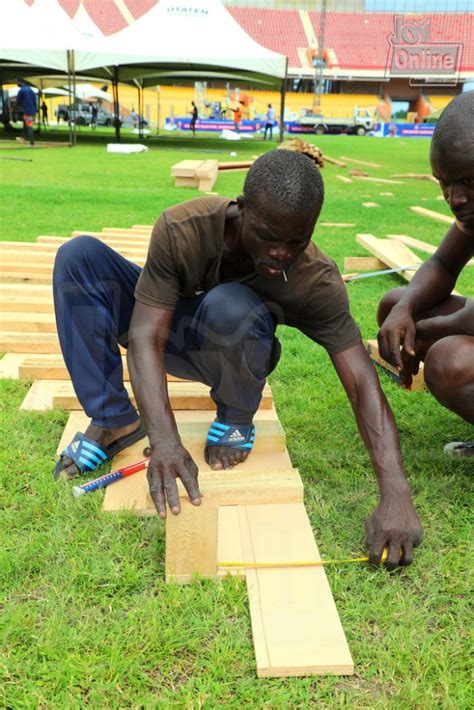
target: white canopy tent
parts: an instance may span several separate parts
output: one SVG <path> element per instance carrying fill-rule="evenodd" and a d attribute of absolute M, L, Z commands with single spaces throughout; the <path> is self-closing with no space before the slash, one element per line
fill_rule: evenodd
<path fill-rule="evenodd" d="M 11 81 L 15 76 L 34 77 L 63 73 L 111 81 L 114 87 L 115 114 L 119 115 L 117 82 L 133 83 L 140 89 L 146 86 L 190 80 L 210 79 L 250 83 L 273 88 L 284 85 L 287 67 L 287 58 L 264 48 L 248 36 L 219 0 L 162 0 L 132 25 L 110 37 L 99 37 L 79 31 L 56 0 L 36 0 L 30 8 L 23 0 L 8 0 L 8 4 L 0 1 L 0 81 Z M 282 90 L 282 116 L 284 94 Z"/>

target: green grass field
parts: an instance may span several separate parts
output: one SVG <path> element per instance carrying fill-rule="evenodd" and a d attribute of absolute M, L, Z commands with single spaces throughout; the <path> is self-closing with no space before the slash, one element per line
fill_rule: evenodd
<path fill-rule="evenodd" d="M 18 412 L 18 407 L 30 384 L 24 381 L 0 381 L 3 442 L 0 462 L 3 542 L 1 549 L 2 646 L 0 706 L 7 708 L 308 708 L 468 708 L 473 703 L 469 595 L 472 591 L 472 464 L 444 457 L 443 443 L 469 437 L 469 426 L 424 392 L 406 393 L 382 374 L 381 381 L 398 421 L 408 474 L 426 535 L 411 567 L 388 575 L 384 569 L 352 565 L 328 568 L 327 574 L 355 662 L 355 676 L 257 680 L 245 584 L 232 579 L 219 583 L 200 581 L 179 589 L 164 584 L 164 525 L 158 518 L 139 519 L 130 514 L 106 515 L 101 512 L 101 492 L 74 501 L 70 484 L 53 482 L 51 473 L 55 450 L 67 417 L 67 412 Z M 0 157 L 32 158 L 31 162 L 1 160 L 1 239 L 31 241 L 41 234 L 68 235 L 73 231 L 151 224 L 164 207 L 197 196 L 195 189 L 174 189 L 169 166 L 184 158 L 229 158 L 234 149 L 241 160 L 271 147 L 258 139 L 236 143 L 176 137 L 152 141 L 149 153 L 128 156 L 106 154 L 103 134 L 72 149 L 1 150 Z M 358 556 L 364 549 L 364 519 L 376 505 L 378 489 L 347 400 L 324 351 L 290 328 L 279 328 L 284 354 L 270 381 L 294 465 L 299 468 L 305 484 L 305 501 L 322 557 Z M 432 182 L 408 181 L 400 186 L 358 182 L 346 185 L 334 178 L 340 169 L 329 165 L 323 171 L 327 197 L 321 221 L 356 223 L 353 229 L 316 228 L 314 239 L 343 268 L 343 256 L 368 255 L 355 242 L 355 233 L 404 233 L 437 245 L 445 232 L 443 225 L 410 213 L 409 205 L 420 205 L 448 213 L 447 206 L 436 199 L 440 191 Z M 429 172 L 428 141 L 339 137 L 318 137 L 317 143 L 333 157 L 342 155 L 382 163 L 382 170 L 367 169 L 371 174 L 389 178 L 395 172 Z M 352 308 L 365 338 L 376 335 L 375 309 L 382 294 L 403 281 L 398 276 L 383 276 L 348 285 Z M 235 196 L 241 190 L 244 173 L 220 175 L 215 189 L 222 195 Z M 462 294 L 474 295 L 473 267 L 466 267 L 456 287 Z M 362 208 L 363 201 L 376 201 L 380 208 Z"/>

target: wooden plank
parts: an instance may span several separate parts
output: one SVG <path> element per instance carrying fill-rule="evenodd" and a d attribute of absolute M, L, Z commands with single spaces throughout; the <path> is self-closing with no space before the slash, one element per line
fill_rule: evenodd
<path fill-rule="evenodd" d="M 415 179 L 428 180 L 433 182 L 439 185 L 438 181 L 433 175 L 429 174 L 407 173 L 403 174 L 396 174 L 391 177 L 397 178 L 410 179 Z"/>
<path fill-rule="evenodd" d="M 275 409 L 271 409 L 259 409 L 255 414 L 254 419 L 260 451 L 272 451 L 273 439 L 267 437 L 267 441 L 262 441 L 264 429 L 263 427 L 269 427 L 273 422 L 278 428 L 273 428 L 272 436 L 280 438 L 280 442 L 276 442 L 278 450 L 285 450 L 281 443 L 281 437 L 286 437 L 282 429 Z M 206 426 L 206 431 L 214 418 L 213 413 L 208 410 L 175 410 L 174 415 L 180 433 L 193 424 Z M 66 425 L 57 448 L 58 456 L 72 439 L 77 431 L 84 432 L 91 421 L 83 411 L 71 411 Z M 195 434 L 193 446 L 200 447 L 204 439 L 197 443 Z M 114 467 L 116 467 L 116 460 L 114 460 Z M 122 463 L 117 465 L 127 465 Z"/>
<path fill-rule="evenodd" d="M 239 506 L 220 506 L 218 509 L 218 529 L 217 560 L 222 562 L 229 561 L 240 563 L 246 561 L 243 556 L 241 536 L 240 531 L 239 510 Z M 219 567 L 219 563 L 217 571 L 218 576 L 225 576 L 229 575 L 234 576 L 245 577 L 245 569 L 237 567 L 235 568 Z"/>
<path fill-rule="evenodd" d="M 38 379 L 61 380 L 69 380 L 70 377 L 62 357 L 55 355 L 46 355 L 34 356 L 23 355 L 23 359 L 18 368 L 16 376 L 21 379 Z M 124 381 L 130 381 L 130 377 L 127 364 L 126 357 L 122 355 L 123 377 Z M 183 381 L 182 379 L 168 374 L 167 381 Z"/>
<path fill-rule="evenodd" d="M 408 235 L 390 234 L 386 238 L 395 239 L 409 246 L 419 249 L 419 250 L 429 254 L 434 254 L 437 250 L 439 246 L 432 245 L 412 237 Z M 474 266 L 474 259 L 470 259 L 466 265 Z"/>
<path fill-rule="evenodd" d="M 216 507 L 228 505 L 263 504 L 279 502 L 303 502 L 303 486 L 298 471 L 292 467 L 288 452 L 252 452 L 246 460 L 234 468 L 223 471 L 214 471 L 204 462 L 204 444 L 188 449 L 199 470 L 199 483 L 202 494 L 208 503 Z M 111 512 L 123 510 L 131 510 L 141 516 L 156 515 L 156 511 L 149 493 L 146 472 L 142 471 L 116 482 L 106 489 L 102 510 Z M 128 448 L 125 453 L 121 452 L 114 460 L 114 469 L 134 463 L 143 457 L 143 441 Z M 177 482 L 180 499 L 187 499 L 187 494 L 179 478 Z"/>
<path fill-rule="evenodd" d="M 1 295 L 1 308 L 4 313 L 43 313 L 54 314 L 54 306 L 52 296 L 42 297 L 27 296 L 23 294 L 18 295 L 12 290 L 10 285 L 10 288 L 13 292 L 5 296 Z"/>
<path fill-rule="evenodd" d="M 39 278 L 42 280 L 51 280 L 53 271 L 54 259 L 52 259 L 48 262 L 26 262 L 23 260 L 17 260 L 11 263 L 6 260 L 2 260 L 1 273 L 7 275 L 12 278 L 18 275 L 23 278 L 23 274 L 32 278 Z M 133 261 L 140 266 L 143 266 L 146 260 L 146 254 L 135 253 Z"/>
<path fill-rule="evenodd" d="M 196 170 L 201 166 L 204 161 L 200 160 L 183 160 L 176 164 L 171 167 L 171 177 L 177 177 L 182 178 L 189 177 L 191 178 L 196 176 Z"/>
<path fill-rule="evenodd" d="M 18 373 L 19 367 L 25 356 L 24 354 L 12 353 L 6 353 L 0 361 L 0 379 L 18 379 Z"/>
<path fill-rule="evenodd" d="M 322 227 L 341 228 L 346 228 L 355 227 L 355 223 L 344 223 L 324 222 L 318 222 L 318 227 Z"/>
<path fill-rule="evenodd" d="M 0 332 L 0 351 L 6 353 L 49 354 L 60 353 L 61 351 L 58 338 L 56 333 L 43 333 L 39 334 L 35 333 L 7 332 Z"/>
<path fill-rule="evenodd" d="M 348 675 L 353 674 L 353 662 L 324 569 L 320 567 L 292 567 L 260 569 L 245 568 L 258 677 L 281 677 L 329 674 Z M 300 503 L 284 504 L 239 506 L 239 517 L 244 561 L 259 563 L 289 563 L 299 561 L 321 561 L 304 505 Z"/>
<path fill-rule="evenodd" d="M 33 275 L 29 269 L 17 269 L 13 270 L 5 269 L 3 263 L 0 272 L 0 281 L 5 284 L 15 284 L 15 288 L 17 283 L 27 284 L 50 284 L 52 273 L 50 269 L 49 272 L 43 273 L 36 271 Z"/>
<path fill-rule="evenodd" d="M 368 340 L 366 344 L 366 348 L 370 358 L 374 363 L 382 369 L 396 382 L 401 385 L 400 377 L 398 370 L 380 356 L 377 340 Z M 413 381 L 409 391 L 416 391 L 426 389 L 423 370 L 423 363 L 420 363 L 419 371 L 417 375 L 413 376 Z"/>
<path fill-rule="evenodd" d="M 53 313 L 4 312 L 0 312 L 0 328 L 5 331 L 15 331 L 25 333 L 29 332 L 44 333 L 56 333 L 56 321 Z"/>
<path fill-rule="evenodd" d="M 28 250 L 24 249 L 16 249 L 9 247 L 1 249 L 0 257 L 3 263 L 10 262 L 21 264 L 21 261 L 28 261 L 31 263 L 53 265 L 60 244 L 44 244 L 42 243 L 29 248 Z M 138 246 L 134 248 L 126 247 L 119 246 L 116 250 L 130 260 L 142 259 L 146 256 L 147 248 Z"/>
<path fill-rule="evenodd" d="M 199 184 L 198 177 L 175 177 L 175 187 L 192 187 L 197 188 Z"/>
<path fill-rule="evenodd" d="M 357 234 L 356 239 L 357 243 L 364 247 L 391 268 L 399 268 L 407 266 L 413 266 L 418 267 L 423 263 L 421 259 L 402 243 L 393 239 L 378 239 L 374 236 L 369 234 Z M 399 273 L 405 280 L 410 281 L 416 272 L 416 269 L 407 271 L 403 271 Z"/>
<path fill-rule="evenodd" d="M 218 162 L 218 170 L 221 172 L 225 171 L 240 170 L 248 170 L 253 164 L 255 160 L 251 160 L 247 161 L 232 161 Z"/>
<path fill-rule="evenodd" d="M 411 206 L 410 210 L 416 214 L 427 217 L 446 224 L 452 225 L 454 222 L 454 217 L 443 214 L 433 210 L 428 209 L 418 206 Z"/>
<path fill-rule="evenodd" d="M 14 288 L 14 294 L 29 296 L 33 296 L 33 298 L 39 297 L 43 298 L 47 296 L 52 296 L 52 289 L 51 285 L 41 285 L 19 284 Z M 0 282 L 0 297 L 2 301 L 5 296 L 13 294 L 11 285 L 1 284 Z"/>
<path fill-rule="evenodd" d="M 327 154 L 323 153 L 323 160 L 328 163 L 333 164 L 341 168 L 343 168 L 347 167 L 346 163 L 328 156 Z"/>
<path fill-rule="evenodd" d="M 357 271 L 372 271 L 381 270 L 387 268 L 386 263 L 375 257 L 344 257 L 344 271 L 356 270 Z"/>
<path fill-rule="evenodd" d="M 355 175 L 351 175 L 355 180 L 366 181 L 378 183 L 391 184 L 403 184 L 403 181 L 390 179 L 386 179 L 375 177 L 369 176 Z"/>
<path fill-rule="evenodd" d="M 381 206 L 374 202 L 365 202 L 361 203 L 363 207 L 370 208 L 378 207 Z"/>
<path fill-rule="evenodd" d="M 356 164 L 367 166 L 375 168 L 380 168 L 383 166 L 381 165 L 376 163 L 355 159 L 348 157 L 340 156 L 341 160 L 351 163 Z"/>
<path fill-rule="evenodd" d="M 166 521 L 165 577 L 167 583 L 185 583 L 191 581 L 194 575 L 198 574 L 203 577 L 212 578 L 217 577 L 217 547 L 218 525 L 218 509 L 214 506 L 209 505 L 207 500 L 203 499 L 200 506 L 194 506 L 186 500 L 181 501 L 181 513 L 177 516 L 168 511 Z"/>
<path fill-rule="evenodd" d="M 215 410 L 215 405 L 209 395 L 209 387 L 203 384 L 189 381 L 170 382 L 167 387 L 172 408 L 185 410 L 190 409 L 201 409 Z M 59 408 L 74 410 L 82 409 L 73 388 L 72 383 L 64 380 L 42 380 L 34 384 L 43 385 L 45 401 L 40 409 Z M 266 384 L 261 403 L 261 409 L 271 408 L 272 404 L 271 388 Z M 124 383 L 131 400 L 135 404 L 135 399 L 130 384 Z M 25 402 L 29 404 L 26 397 L 21 409 L 30 409 L 35 407 L 26 406 Z"/>
<path fill-rule="evenodd" d="M 91 236 L 117 250 L 123 247 L 135 251 L 141 252 L 143 250 L 147 250 L 150 240 L 145 238 L 140 237 L 133 240 L 129 238 L 108 236 L 99 232 L 93 233 L 88 232 L 85 236 Z M 57 245 L 58 247 L 64 243 L 69 241 L 74 237 L 65 237 L 42 235 L 37 238 L 39 244 Z"/>
<path fill-rule="evenodd" d="M 347 183 L 352 183 L 353 181 L 352 179 L 346 176 L 342 175 L 336 175 L 336 178 L 342 182 Z"/>

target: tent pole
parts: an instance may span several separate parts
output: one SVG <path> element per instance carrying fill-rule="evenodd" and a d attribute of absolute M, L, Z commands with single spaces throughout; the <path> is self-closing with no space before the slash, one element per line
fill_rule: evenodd
<path fill-rule="evenodd" d="M 286 83 L 288 68 L 288 58 L 286 58 L 285 75 L 282 80 L 281 87 L 281 92 L 280 115 L 280 121 L 279 142 L 282 143 L 284 138 L 284 119 L 285 101 Z"/>
<path fill-rule="evenodd" d="M 138 86 L 139 104 L 139 112 L 138 110 L 139 116 L 138 124 L 139 130 L 139 140 L 143 140 L 144 135 L 143 130 L 144 106 L 143 88 L 143 84 L 140 82 Z"/>
<path fill-rule="evenodd" d="M 117 143 L 120 143 L 120 118 L 118 86 L 119 78 L 118 66 L 114 66 L 114 72 L 112 85 L 113 89 L 114 109 L 114 114 L 115 136 Z"/>
<path fill-rule="evenodd" d="M 68 87 L 68 92 L 69 102 L 70 106 L 73 102 L 72 95 L 72 88 L 71 65 L 71 51 L 67 49 L 67 65 Z M 68 112 L 69 142 L 69 146 L 74 146 L 72 131 L 72 113 L 70 109 Z"/>
<path fill-rule="evenodd" d="M 76 84 L 75 61 L 75 54 L 74 50 L 71 50 L 72 77 L 73 101 L 75 105 L 76 99 Z M 74 119 L 73 132 L 73 145 L 76 145 L 77 141 L 76 135 L 77 133 L 77 123 Z"/>

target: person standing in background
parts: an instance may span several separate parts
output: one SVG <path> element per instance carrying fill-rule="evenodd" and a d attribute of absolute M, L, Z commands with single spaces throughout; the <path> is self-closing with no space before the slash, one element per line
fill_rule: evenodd
<path fill-rule="evenodd" d="M 34 146 L 34 136 L 33 125 L 37 110 L 37 101 L 36 96 L 32 88 L 25 83 L 23 79 L 17 79 L 17 84 L 19 88 L 16 99 L 17 107 L 21 107 L 23 114 L 23 137 L 18 136 L 16 141 L 23 143 L 29 141 L 30 145 Z"/>
<path fill-rule="evenodd" d="M 41 111 L 42 123 L 44 126 L 48 125 L 48 108 L 43 98 L 41 105 Z"/>
<path fill-rule="evenodd" d="M 194 136 L 196 135 L 195 131 L 195 127 L 198 117 L 198 111 L 197 107 L 194 102 L 194 101 L 191 102 L 192 106 L 191 117 L 190 127 L 192 131 Z"/>
<path fill-rule="evenodd" d="M 268 130 L 271 133 L 269 139 L 272 140 L 273 128 L 275 124 L 276 119 L 276 115 L 275 111 L 272 107 L 272 104 L 268 104 L 266 115 L 266 120 L 264 134 L 264 140 L 266 140 Z"/>

